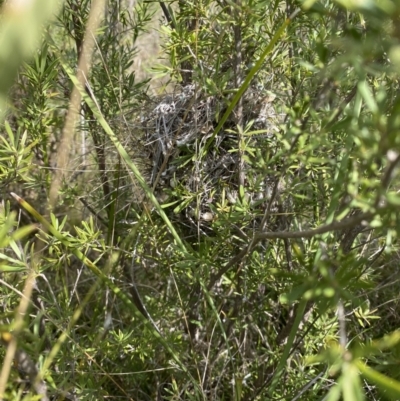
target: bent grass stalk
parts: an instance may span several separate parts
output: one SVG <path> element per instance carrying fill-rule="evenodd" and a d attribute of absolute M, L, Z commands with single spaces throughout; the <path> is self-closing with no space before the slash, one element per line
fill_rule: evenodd
<path fill-rule="evenodd" d="M 187 376 L 194 386 L 197 388 L 198 384 L 180 359 L 177 353 L 160 332 L 151 322 L 143 316 L 129 297 L 117 286 L 87 257 L 78 249 L 76 249 L 66 237 L 56 229 L 39 213 L 26 201 L 14 193 L 11 194 L 25 210 L 37 220 L 52 235 L 61 242 L 102 281 L 103 281 L 110 290 L 126 305 L 136 318 L 140 320 L 149 330 L 157 341 L 166 349 L 178 366 Z"/>

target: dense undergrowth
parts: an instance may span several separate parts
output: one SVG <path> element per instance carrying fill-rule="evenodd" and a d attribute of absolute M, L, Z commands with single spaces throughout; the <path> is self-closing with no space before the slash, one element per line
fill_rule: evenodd
<path fill-rule="evenodd" d="M 0 103 L 2 119 L 0 142 L 0 187 L 1 191 L 0 242 L 1 355 L 0 398 L 7 400 L 88 400 L 111 399 L 148 400 L 370 400 L 400 398 L 399 359 L 398 207 L 399 121 L 399 6 L 396 2 L 260 1 L 211 1 L 159 3 L 121 1 L 110 3 L 68 0 L 62 3 L 37 1 L 31 9 L 3 3 L 3 26 L 0 30 Z M 146 81 L 135 79 L 139 61 L 134 44 L 158 18 L 163 47 Z M 169 83 L 155 95 L 158 77 Z"/>

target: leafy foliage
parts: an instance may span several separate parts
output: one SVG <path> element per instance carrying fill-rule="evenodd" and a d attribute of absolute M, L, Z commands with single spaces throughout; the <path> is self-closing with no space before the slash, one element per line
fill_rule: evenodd
<path fill-rule="evenodd" d="M 119 1 L 104 8 L 95 30 L 96 42 L 89 75 L 82 77 L 76 67 L 88 52 L 85 36 L 94 19 L 95 2 L 68 0 L 53 23 L 42 33 L 42 25 L 57 7 L 50 5 L 38 21 L 35 7 L 25 17 L 34 40 L 13 57 L 0 45 L 0 58 L 11 57 L 0 71 L 0 92 L 3 120 L 0 139 L 0 173 L 3 204 L 0 217 L 1 331 L 3 366 L 0 376 L 0 399 L 100 399 L 114 397 L 143 400 L 162 399 L 258 400 L 267 399 L 353 400 L 399 398 L 400 384 L 397 372 L 399 340 L 397 258 L 399 225 L 398 166 L 400 160 L 398 111 L 399 7 L 395 2 L 307 1 L 303 3 L 253 0 L 153 3 Z M 163 63 L 154 65 L 153 71 L 170 79 L 167 94 L 153 95 L 147 90 L 154 80 L 136 81 L 137 55 L 135 44 L 162 12 Z M 4 4 L 2 17 L 7 23 L 0 36 L 9 47 L 21 40 L 22 28 Z M 76 104 L 80 105 L 78 118 L 68 125 Z M 6 114 L 3 108 L 6 93 L 10 96 Z"/>

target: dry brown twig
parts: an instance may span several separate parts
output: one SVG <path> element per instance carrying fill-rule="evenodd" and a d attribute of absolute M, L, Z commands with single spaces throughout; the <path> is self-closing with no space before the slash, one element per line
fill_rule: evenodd
<path fill-rule="evenodd" d="M 35 245 L 35 252 L 31 262 L 31 266 L 23 290 L 23 296 L 17 309 L 13 326 L 13 334 L 9 339 L 0 377 L 0 398 L 4 393 L 10 372 L 10 368 L 14 359 L 18 357 L 19 351 L 17 347 L 17 340 L 19 332 L 22 330 L 24 320 L 31 299 L 37 273 L 35 266 L 39 265 L 44 244 L 39 238 Z M 57 152 L 58 167 L 50 188 L 48 208 L 49 213 L 53 210 L 57 202 L 59 191 L 64 173 L 67 169 L 69 158 L 69 154 L 75 128 L 75 123 L 79 114 L 81 100 L 81 96 L 78 89 L 74 87 L 70 100 L 70 104 L 63 131 L 60 145 Z M 82 50 L 79 60 L 77 75 L 81 85 L 84 86 L 85 82 L 85 78 L 88 74 L 90 67 L 95 40 L 94 35 L 104 14 L 105 0 L 96 0 L 92 4 Z M 43 401 L 48 400 L 46 386 L 39 371 L 34 373 L 27 372 L 30 378 L 35 373 L 32 380 L 32 384 L 40 394 Z M 22 364 L 22 366 L 30 366 L 33 364 Z"/>

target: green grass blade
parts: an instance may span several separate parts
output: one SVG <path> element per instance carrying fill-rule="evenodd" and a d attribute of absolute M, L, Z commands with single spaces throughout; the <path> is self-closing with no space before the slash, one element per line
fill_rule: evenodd
<path fill-rule="evenodd" d="M 298 8 L 279 28 L 262 54 L 256 63 L 251 70 L 250 70 L 243 83 L 236 93 L 218 124 L 212 135 L 206 143 L 203 150 L 203 156 L 206 154 L 209 148 L 220 131 L 235 107 L 238 102 L 250 85 L 251 82 L 254 77 L 262 67 L 266 57 L 273 49 L 275 45 L 282 35 L 291 21 L 300 11 Z"/>
<path fill-rule="evenodd" d="M 142 315 L 130 298 L 103 273 L 99 268 L 80 251 L 70 243 L 70 241 L 58 231 L 39 213 L 27 202 L 16 194 L 12 193 L 11 194 L 21 206 L 38 221 L 56 238 L 60 241 L 82 262 L 102 281 L 106 284 L 109 289 L 125 304 L 134 315 L 137 318 L 147 327 L 157 341 L 167 350 L 179 367 L 189 378 L 192 383 L 197 387 L 197 383 L 180 359 L 172 347 L 165 339 L 156 327 L 151 322 Z"/>
<path fill-rule="evenodd" d="M 357 367 L 363 376 L 378 387 L 387 398 L 394 400 L 400 400 L 400 382 L 392 378 L 390 378 L 375 370 L 369 367 L 360 360 L 354 362 Z"/>
<path fill-rule="evenodd" d="M 302 300 L 299 305 L 294 323 L 289 335 L 288 339 L 271 382 L 271 384 L 269 387 L 268 393 L 271 399 L 274 398 L 273 393 L 277 386 L 282 375 L 288 359 L 292 347 L 300 324 L 304 314 L 306 308 L 307 302 L 306 300 Z"/>
<path fill-rule="evenodd" d="M 60 59 L 60 62 L 73 83 L 79 90 L 83 99 L 90 109 L 114 145 L 121 157 L 132 172 L 156 210 L 164 221 L 170 232 L 174 238 L 178 246 L 182 252 L 186 253 L 186 249 L 184 244 L 171 222 L 160 205 L 153 192 L 146 182 L 138 169 L 131 159 L 111 128 L 104 118 L 100 110 L 93 100 L 88 95 L 85 90 L 81 86 L 75 75 L 68 65 Z"/>

